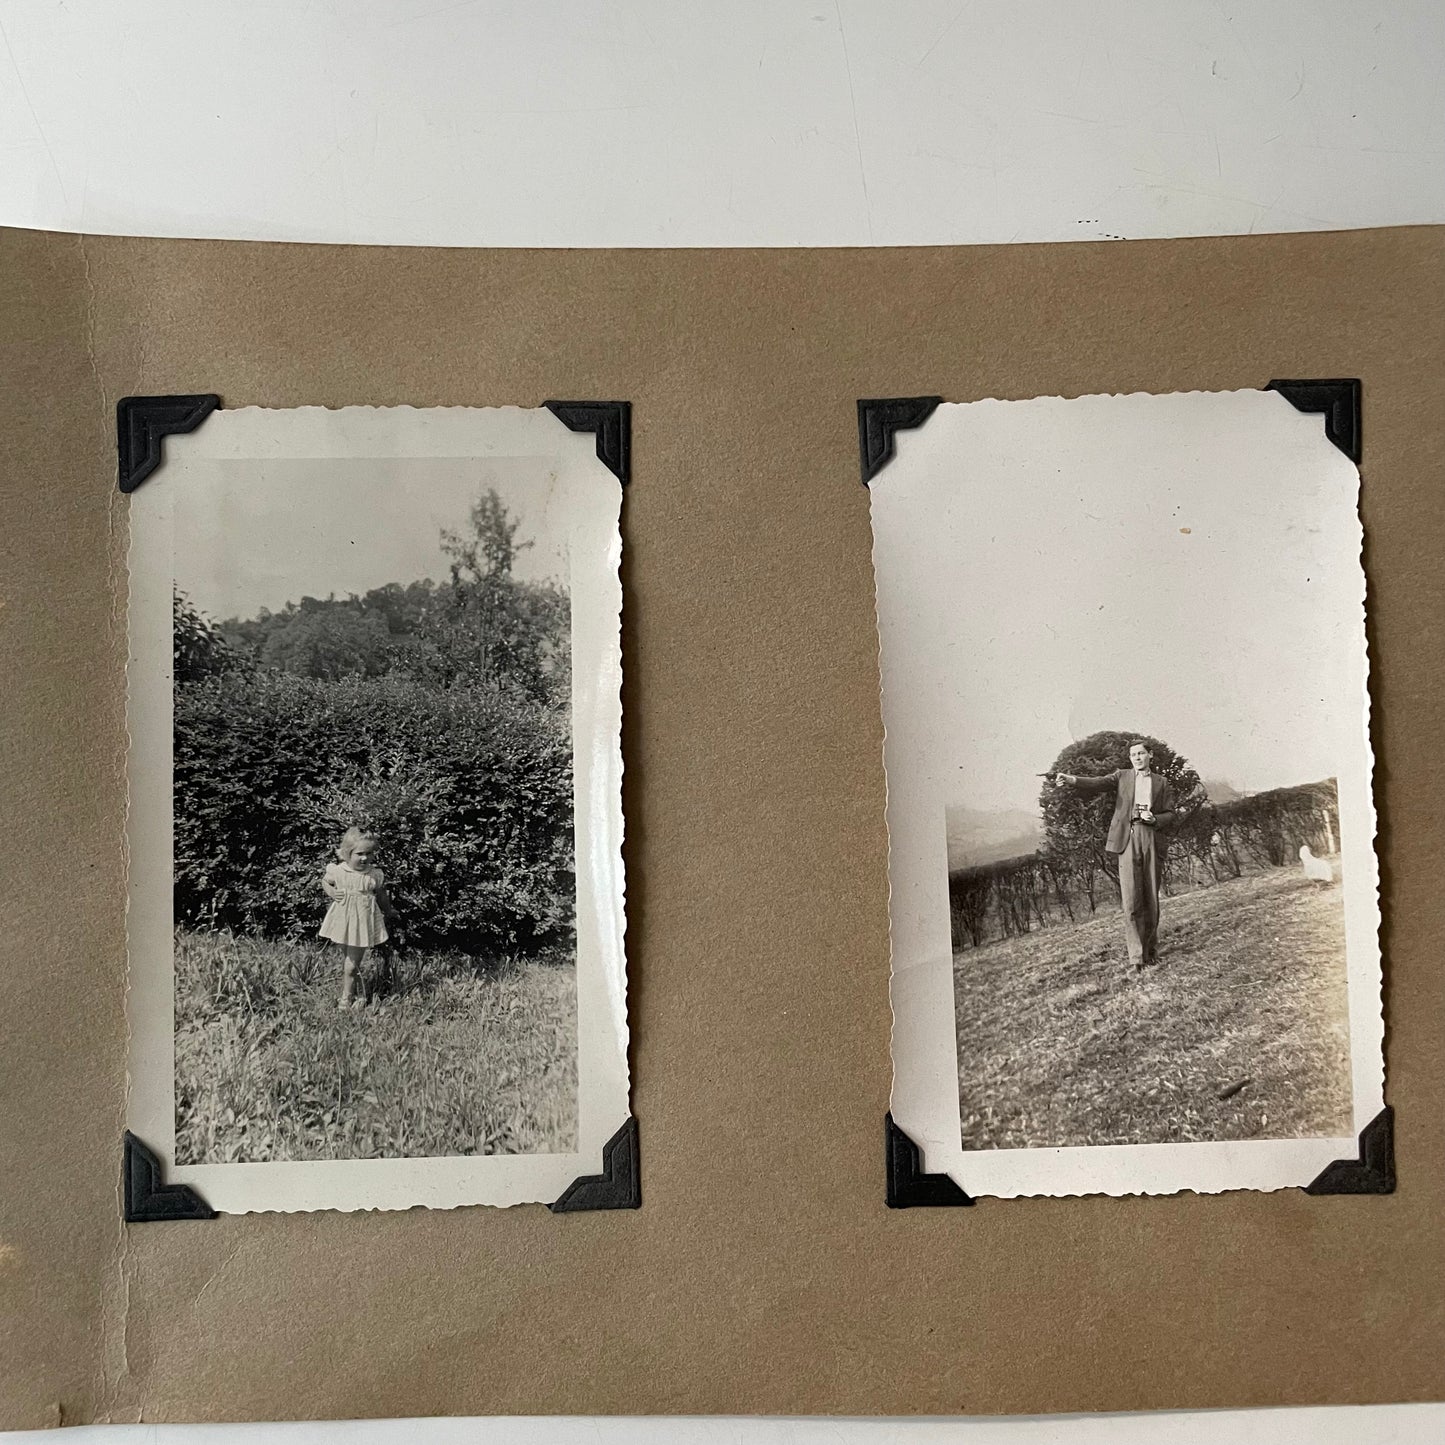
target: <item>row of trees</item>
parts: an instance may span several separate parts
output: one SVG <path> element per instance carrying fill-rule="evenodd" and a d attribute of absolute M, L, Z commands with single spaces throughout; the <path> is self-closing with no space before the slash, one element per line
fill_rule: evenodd
<path fill-rule="evenodd" d="M 215 623 L 201 616 L 181 593 L 175 598 L 176 680 L 182 683 L 222 671 L 270 670 L 330 682 L 349 677 L 405 676 L 428 688 L 471 688 L 514 693 L 538 703 L 565 701 L 570 691 L 570 618 L 567 592 L 555 583 L 519 580 L 513 573 L 517 557 L 532 544 L 517 541 L 518 524 L 493 490 L 473 504 L 466 529 L 442 531 L 439 542 L 450 580 L 394 583 L 346 597 L 304 597 L 275 611 L 263 608 L 254 619 L 231 618 Z"/>
<path fill-rule="evenodd" d="M 343 831 L 354 824 L 375 829 L 383 845 L 382 865 L 413 944 L 480 955 L 537 952 L 571 942 L 574 892 L 568 597 L 559 586 L 515 579 L 516 525 L 493 492 L 473 507 L 467 529 L 440 538 L 450 580 L 393 584 L 357 597 L 312 599 L 251 619 L 213 623 L 177 594 L 174 604 L 174 891 L 177 922 L 195 928 L 297 937 L 315 935 L 325 903 L 318 883 Z"/>
<path fill-rule="evenodd" d="M 1085 796 L 1046 782 L 1039 798 L 1044 821 L 1044 845 L 1035 853 L 952 871 L 948 882 L 954 948 L 961 949 L 1091 915 L 1105 899 L 1117 898 L 1118 861 L 1104 850 L 1115 795 Z M 1326 854 L 1336 851 L 1338 835 L 1337 791 L 1332 779 L 1213 804 L 1193 767 L 1160 740 L 1144 737 L 1151 749 L 1153 768 L 1167 779 L 1176 797 L 1176 815 L 1160 834 L 1165 846 L 1162 884 L 1167 893 L 1209 885 L 1256 868 L 1285 865 L 1295 859 L 1301 843 Z M 1105 732 L 1064 748 L 1051 771 L 1095 775 L 1113 771 L 1137 734 Z"/>

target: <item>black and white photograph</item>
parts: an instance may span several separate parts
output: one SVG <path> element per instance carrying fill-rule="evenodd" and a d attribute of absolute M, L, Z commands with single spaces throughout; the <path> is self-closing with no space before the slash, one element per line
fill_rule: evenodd
<path fill-rule="evenodd" d="M 155 518 L 138 508 L 139 549 L 164 530 L 171 560 L 132 550 L 141 638 L 163 580 L 169 595 L 171 1041 L 175 1167 L 386 1161 L 577 1159 L 590 1033 L 615 1057 L 618 1020 L 579 976 L 579 941 L 601 936 L 595 880 L 579 879 L 578 748 L 606 758 L 616 748 L 616 637 L 574 627 L 577 582 L 594 613 L 615 569 L 616 484 L 592 458 L 594 478 L 565 480 L 556 458 L 545 456 L 330 456 L 203 459 L 179 460 L 138 497 L 158 503 Z M 576 737 L 578 724 L 595 733 L 597 687 L 611 686 L 611 735 Z M 222 445 L 237 416 L 220 412 L 196 438 Z M 573 438 L 545 412 L 540 433 L 561 445 Z M 601 503 L 578 503 L 590 485 Z"/>
<path fill-rule="evenodd" d="M 872 482 L 885 711 L 894 923 L 895 1108 L 975 1192 L 1155 1191 L 1308 1184 L 1308 1159 L 1351 1153 L 1354 1136 L 1381 1106 L 1378 927 L 1357 472 L 1311 418 L 1270 392 L 994 401 L 942 408 L 920 431 L 899 436 L 899 460 Z"/>

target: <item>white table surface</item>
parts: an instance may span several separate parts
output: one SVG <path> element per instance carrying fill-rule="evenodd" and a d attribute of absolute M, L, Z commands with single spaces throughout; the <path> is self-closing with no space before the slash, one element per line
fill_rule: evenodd
<path fill-rule="evenodd" d="M 1439 1445 L 1445 1438 L 1445 1405 L 1420 1404 L 1113 1415 L 905 1420 L 735 1418 L 613 1419 L 412 1420 L 258 1425 L 184 1426 L 123 1425 L 80 1428 L 63 1433 L 64 1445 L 334 1445 L 536 1445 Z M 11 1445 L 54 1445 L 54 1432 L 26 1432 L 0 1436 Z"/>
<path fill-rule="evenodd" d="M 115 233 L 409 244 L 562 246 L 833 245 L 996 242 L 1155 237 L 1445 222 L 1445 5 L 1438 0 L 974 0 L 611 0 L 0 0 L 0 224 Z M 1094 1442 L 1437 1442 L 1445 1439 L 1445 1405 L 986 1421 L 493 1420 L 79 1430 L 66 1438 L 115 1445 L 195 1441 L 210 1445 L 460 1445 L 652 1445 L 883 1445 L 1090 1445 Z"/>
<path fill-rule="evenodd" d="M 1445 221 L 1445 5 L 1433 0 L 861 0 L 172 0 L 4 0 L 0 5 L 0 222 L 118 233 L 464 245 L 825 245 L 1002 242 L 1294 230 Z"/>

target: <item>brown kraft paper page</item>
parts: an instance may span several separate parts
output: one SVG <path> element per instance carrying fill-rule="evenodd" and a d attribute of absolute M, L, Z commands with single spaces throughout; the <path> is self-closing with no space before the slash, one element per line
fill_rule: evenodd
<path fill-rule="evenodd" d="M 215 243 L 0 232 L 0 407 L 4 407 L 5 951 L 0 966 L 0 1427 L 62 1422 L 515 1413 L 1015 1413 L 1426 1399 L 1444 1391 L 1445 1263 L 1439 794 L 1445 538 L 1439 458 L 1445 445 L 1444 229 L 1056 246 L 848 251 L 454 251 Z M 642 1133 L 643 1208 L 557 1217 L 542 1208 L 224 1216 L 213 1221 L 121 1226 L 118 1192 L 124 1085 L 124 505 L 115 488 L 114 402 L 123 395 L 206 391 L 240 406 L 535 406 L 549 398 L 627 399 L 633 406 L 633 468 L 623 510 L 623 729 L 632 1105 Z M 858 479 L 856 398 L 942 394 L 946 399 L 1261 387 L 1273 377 L 1363 379 L 1363 491 L 1382 893 L 1388 1102 L 1396 1108 L 1397 1193 L 1369 1198 L 1278 1193 L 986 1200 L 970 1210 L 885 1208 L 882 1123 L 890 1091 L 887 847 L 868 496 Z"/>

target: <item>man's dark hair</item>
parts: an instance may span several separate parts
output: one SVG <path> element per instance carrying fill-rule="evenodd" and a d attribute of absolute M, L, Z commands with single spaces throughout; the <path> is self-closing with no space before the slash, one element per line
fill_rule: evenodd
<path fill-rule="evenodd" d="M 1142 739 L 1135 739 L 1129 745 L 1128 751 L 1132 752 L 1133 748 L 1138 747 L 1142 747 L 1152 755 L 1153 749 L 1147 741 Z"/>

